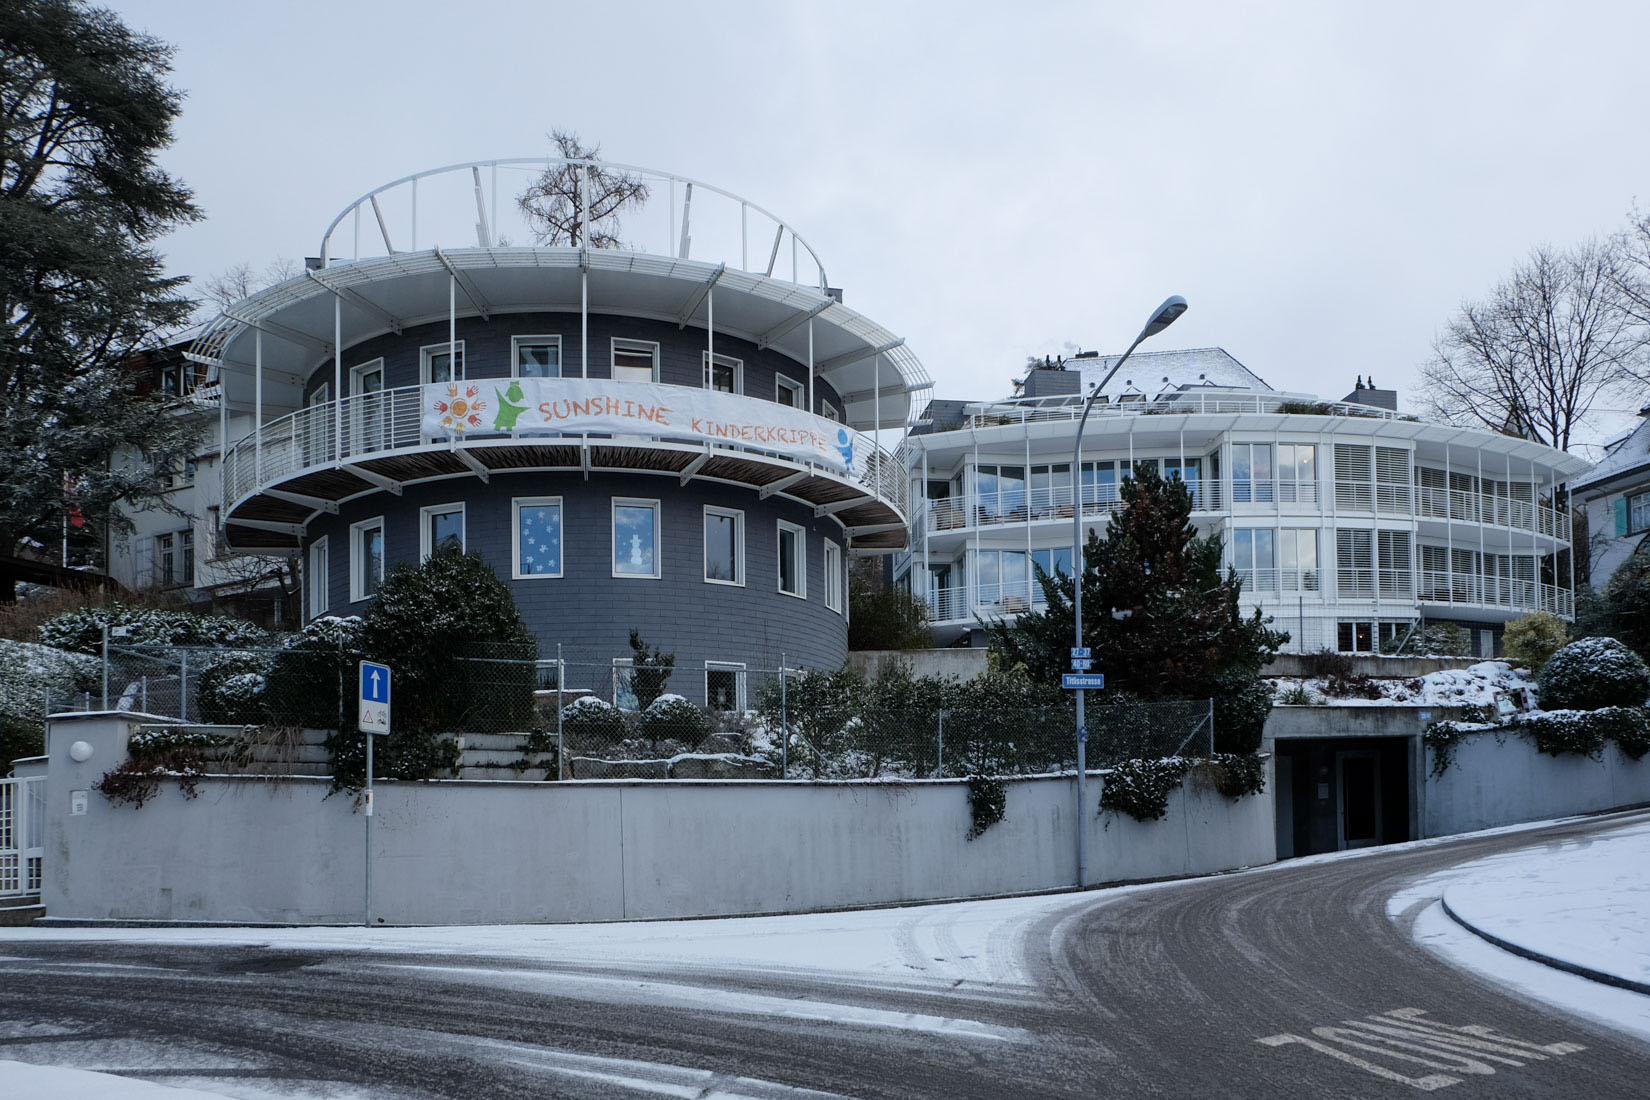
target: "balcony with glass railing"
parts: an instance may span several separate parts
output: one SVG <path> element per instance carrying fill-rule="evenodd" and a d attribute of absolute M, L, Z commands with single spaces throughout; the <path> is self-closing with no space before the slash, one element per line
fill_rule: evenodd
<path fill-rule="evenodd" d="M 964 496 L 920 500 L 916 502 L 913 517 L 913 538 L 920 538 L 922 533 L 939 533 L 1020 524 L 1063 520 L 1068 522 L 1074 518 L 1074 495 L 1071 485 L 1004 490 L 994 493 L 972 493 Z M 1108 517 L 1121 507 L 1120 487 L 1114 483 L 1096 483 L 1083 486 L 1082 503 L 1084 517 Z M 1189 485 L 1195 512 L 1219 511 L 1220 486 L 1213 482 L 1193 481 Z"/>
<path fill-rule="evenodd" d="M 765 496 L 782 492 L 842 521 L 858 548 L 898 548 L 906 545 L 906 484 L 903 465 L 865 434 L 855 433 L 855 469 L 850 472 L 798 459 L 793 452 L 730 439 L 673 436 L 667 428 L 656 434 L 562 434 L 537 431 L 491 431 L 474 427 L 458 437 L 430 436 L 424 407 L 427 387 L 409 386 L 322 402 L 269 422 L 226 451 L 223 470 L 225 533 L 235 548 L 268 548 L 297 538 L 299 527 L 321 511 L 335 510 L 336 502 L 376 490 L 398 491 L 403 484 L 468 473 L 483 478 L 516 470 L 625 471 L 705 478 L 748 485 Z M 776 406 L 762 399 L 721 395 L 730 400 L 750 403 L 753 419 Z M 820 419 L 833 433 L 840 425 Z"/>

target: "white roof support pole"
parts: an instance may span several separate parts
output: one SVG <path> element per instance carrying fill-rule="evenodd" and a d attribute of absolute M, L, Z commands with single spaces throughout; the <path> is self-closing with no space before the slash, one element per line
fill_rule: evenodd
<path fill-rule="evenodd" d="M 1026 586 L 1027 610 L 1030 610 L 1034 578 L 1034 571 L 1031 564 L 1032 552 L 1032 524 L 1035 513 L 1034 484 L 1032 469 L 1029 424 L 1030 419 L 1022 419 L 1024 442 L 1025 468 L 1026 516 L 1024 531 L 1025 535 L 1025 561 L 1022 569 L 1023 581 Z M 1052 507 L 1053 469 L 1050 463 L 1049 477 L 1051 498 L 1049 503 Z"/>
<path fill-rule="evenodd" d="M 1483 447 L 1475 447 L 1478 457 L 1478 587 L 1483 588 L 1483 577 L 1488 571 L 1485 567 L 1485 544 L 1483 544 Z M 1490 518 L 1495 518 L 1495 495 L 1490 497 Z M 1484 604 L 1489 604 L 1488 593 L 1479 600 Z M 1536 605 L 1541 604 L 1541 600 L 1536 600 Z"/>
<path fill-rule="evenodd" d="M 818 410 L 814 396 L 815 388 L 814 384 L 815 376 L 814 327 L 813 319 L 809 317 L 807 333 L 808 338 L 807 347 L 808 388 L 807 395 L 808 411 L 813 414 L 817 414 Z"/>
<path fill-rule="evenodd" d="M 456 355 L 456 303 L 457 281 L 456 274 L 449 272 L 449 358 L 448 369 L 451 380 L 456 382 L 462 377 Z"/>
<path fill-rule="evenodd" d="M 706 291 L 707 325 L 707 354 L 704 384 L 710 389 L 713 385 L 715 364 L 714 359 L 714 287 Z"/>
<path fill-rule="evenodd" d="M 881 355 L 877 354 L 873 359 L 873 387 L 875 436 L 877 454 L 880 455 L 880 436 L 881 426 L 880 403 L 880 369 Z"/>
<path fill-rule="evenodd" d="M 1453 476 L 1452 472 L 1450 444 L 1446 440 L 1445 447 L 1445 505 L 1447 562 L 1445 576 L 1449 602 L 1454 603 L 1455 583 L 1454 575 L 1455 569 L 1455 560 L 1453 554 Z"/>
<path fill-rule="evenodd" d="M 219 392 L 218 468 L 220 483 L 220 500 L 223 496 L 222 486 L 227 456 L 229 451 L 227 385 L 224 375 L 223 365 L 220 361 L 217 372 Z M 221 509 L 217 531 L 221 532 L 223 523 Z"/>
<path fill-rule="evenodd" d="M 930 540 L 930 532 L 933 525 L 932 508 L 927 497 L 929 468 L 927 447 L 922 447 L 922 498 L 925 510 L 923 533 L 921 586 L 918 590 L 923 596 L 925 600 L 935 605 L 932 609 L 938 619 L 938 600 L 931 597 Z"/>
<path fill-rule="evenodd" d="M 417 211 L 418 181 L 415 177 L 411 183 L 410 242 L 411 251 L 418 252 L 417 239 Z"/>
<path fill-rule="evenodd" d="M 581 377 L 589 379 L 588 358 L 588 331 L 589 309 L 588 274 L 588 267 L 581 264 Z"/>
<path fill-rule="evenodd" d="M 341 458 L 343 453 L 342 414 L 343 388 L 341 322 L 341 299 L 334 295 L 334 367 L 335 373 L 333 391 L 333 458 Z"/>
<path fill-rule="evenodd" d="M 263 430 L 264 426 L 263 409 L 263 333 L 261 329 L 254 329 L 254 483 L 256 488 L 261 488 L 263 484 L 262 470 Z M 229 503 L 226 498 L 225 507 Z"/>
<path fill-rule="evenodd" d="M 1540 561 L 1539 542 L 1540 513 L 1539 484 L 1537 480 L 1536 467 L 1533 455 L 1530 461 L 1530 473 L 1532 489 L 1532 521 L 1531 525 L 1532 543 L 1532 566 L 1534 570 L 1535 603 L 1538 610 L 1540 606 Z"/>

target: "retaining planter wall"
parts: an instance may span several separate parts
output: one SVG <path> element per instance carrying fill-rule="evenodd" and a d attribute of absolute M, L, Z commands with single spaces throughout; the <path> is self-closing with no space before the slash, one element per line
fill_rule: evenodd
<path fill-rule="evenodd" d="M 389 924 L 581 921 L 772 913 L 1053 890 L 1073 885 L 1075 872 L 1075 778 L 1053 777 L 1009 781 L 1005 819 L 971 842 L 966 785 L 962 781 L 838 783 L 719 781 L 532 783 L 500 782 L 385 783 L 378 787 L 372 829 L 374 916 Z M 56 721 L 49 743 L 45 902 L 52 917 L 340 923 L 362 920 L 365 819 L 345 795 L 326 796 L 326 779 L 206 778 L 191 801 L 170 782 L 142 808 L 112 805 L 92 787 L 122 759 L 134 720 L 95 714 Z M 1084 811 L 1090 883 L 1187 875 L 1271 862 L 1275 854 L 1271 794 L 1231 801 L 1189 779 L 1171 798 L 1165 819 L 1148 823 L 1096 813 L 1103 775 L 1090 781 Z M 94 750 L 83 764 L 68 755 L 77 740 Z M 73 791 L 87 791 L 84 814 L 72 814 Z"/>
<path fill-rule="evenodd" d="M 1437 836 L 1650 803 L 1650 755 L 1636 762 L 1623 755 L 1614 743 L 1606 743 L 1601 760 L 1577 755 L 1551 756 L 1539 753 L 1529 740 L 1515 734 L 1490 732 L 1464 738 L 1457 746 L 1452 763 L 1442 776 L 1426 776 L 1424 811 L 1426 836 Z"/>

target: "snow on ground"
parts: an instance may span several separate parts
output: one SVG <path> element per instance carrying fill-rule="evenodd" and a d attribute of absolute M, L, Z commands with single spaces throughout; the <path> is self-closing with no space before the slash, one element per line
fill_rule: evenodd
<path fill-rule="evenodd" d="M 1494 706 L 1498 693 L 1529 692 L 1534 699 L 1535 682 L 1526 669 L 1514 667 L 1504 661 L 1484 661 L 1459 669 L 1448 669 L 1409 679 L 1375 678 L 1370 681 L 1380 693 L 1380 697 L 1371 699 L 1329 695 L 1325 681 L 1320 678 L 1279 677 L 1272 680 L 1276 697 L 1303 688 L 1313 696 L 1318 705 L 1331 703 L 1338 706 Z"/>
<path fill-rule="evenodd" d="M 1650 982 L 1650 820 L 1641 814 L 1626 825 L 1600 833 L 1487 857 L 1429 875 L 1388 900 L 1389 916 L 1415 911 L 1415 940 L 1456 964 L 1565 1009 L 1650 1039 L 1650 996 L 1609 986 L 1520 956 L 1496 947 L 1446 915 L 1442 901 L 1470 924 L 1521 948 L 1638 982 Z"/>
<path fill-rule="evenodd" d="M 1471 864 L 1444 889 L 1443 900 L 1459 919 L 1499 939 L 1539 954 L 1650 986 L 1650 821 L 1599 835 L 1490 858 Z"/>
<path fill-rule="evenodd" d="M 0 1060 L 0 1079 L 8 1096 L 33 1100 L 83 1100 L 94 1097 L 104 1100 L 221 1100 L 225 1094 L 170 1086 L 144 1080 L 85 1070 Z"/>

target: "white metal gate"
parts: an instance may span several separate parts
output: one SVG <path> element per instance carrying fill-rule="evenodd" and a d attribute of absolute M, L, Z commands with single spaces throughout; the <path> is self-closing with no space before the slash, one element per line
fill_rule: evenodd
<path fill-rule="evenodd" d="M 37 894 L 41 891 L 44 829 L 45 776 L 22 778 L 0 779 L 0 899 Z"/>

